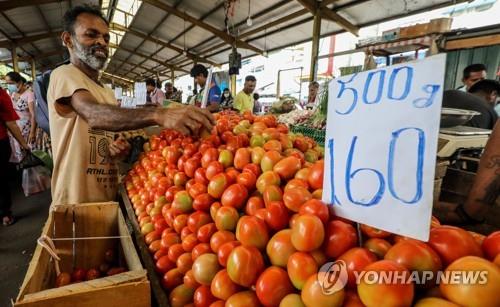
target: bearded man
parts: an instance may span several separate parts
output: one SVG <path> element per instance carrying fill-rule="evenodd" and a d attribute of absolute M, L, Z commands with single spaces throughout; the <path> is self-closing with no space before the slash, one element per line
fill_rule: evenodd
<path fill-rule="evenodd" d="M 108 58 L 109 30 L 108 23 L 98 8 L 85 5 L 74 7 L 65 13 L 63 20 L 63 32 L 61 38 L 70 55 L 70 64 L 60 66 L 51 73 L 48 93 L 48 100 L 54 164 L 52 183 L 52 205 L 71 204 L 90 202 L 113 201 L 116 197 L 118 172 L 114 159 L 124 156 L 130 147 L 124 139 L 116 138 L 114 132 L 142 128 L 148 126 L 157 125 L 177 130 L 185 134 L 197 134 L 201 128 L 211 129 L 215 121 L 208 111 L 193 107 L 183 107 L 168 109 L 159 108 L 127 109 L 119 108 L 112 90 L 99 83 L 99 71 L 103 69 Z"/>

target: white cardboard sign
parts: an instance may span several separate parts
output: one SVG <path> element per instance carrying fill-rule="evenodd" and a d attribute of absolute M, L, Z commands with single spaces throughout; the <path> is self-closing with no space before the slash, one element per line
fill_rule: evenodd
<path fill-rule="evenodd" d="M 134 95 L 136 99 L 137 103 L 135 104 L 140 105 L 145 105 L 147 101 L 147 92 L 146 83 L 144 82 L 136 82 L 134 85 Z"/>
<path fill-rule="evenodd" d="M 394 233 L 426 241 L 428 240 L 433 198 L 434 177 L 446 56 L 441 54 L 422 60 L 359 73 L 332 80 L 329 85 L 329 98 L 325 152 L 325 170 L 323 192 L 323 201 L 333 206 L 336 215 Z"/>

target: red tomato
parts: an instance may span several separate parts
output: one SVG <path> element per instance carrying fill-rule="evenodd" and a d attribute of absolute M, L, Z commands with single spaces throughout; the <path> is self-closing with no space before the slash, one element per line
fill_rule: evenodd
<path fill-rule="evenodd" d="M 345 294 L 344 288 L 332 294 L 324 294 L 324 289 L 321 284 L 319 280 L 326 279 L 326 277 L 322 277 L 325 273 L 320 272 L 309 277 L 303 287 L 301 293 L 301 298 L 305 306 L 324 307 L 338 307 L 342 306 Z"/>
<path fill-rule="evenodd" d="M 223 230 L 234 231 L 236 228 L 239 217 L 238 211 L 233 207 L 226 206 L 222 206 L 222 207 L 218 209 L 215 215 L 216 215 L 215 222 L 216 228 L 219 230 Z"/>
<path fill-rule="evenodd" d="M 219 264 L 223 266 L 224 267 L 226 267 L 227 263 L 227 259 L 232 250 L 236 247 L 240 245 L 241 245 L 241 243 L 237 241 L 230 241 L 232 242 L 227 242 L 221 245 L 217 253 Z"/>
<path fill-rule="evenodd" d="M 308 179 L 311 169 L 307 167 L 306 168 L 302 168 L 302 169 L 298 171 L 294 177 L 295 179 L 299 179 L 304 181 L 308 183 Z"/>
<path fill-rule="evenodd" d="M 208 180 L 210 180 L 216 175 L 224 172 L 224 168 L 222 164 L 220 162 L 216 161 L 211 161 L 206 168 L 205 175 Z"/>
<path fill-rule="evenodd" d="M 251 163 L 250 151 L 246 148 L 239 148 L 236 152 L 234 158 L 234 165 L 236 169 L 241 170 L 248 164 Z"/>
<path fill-rule="evenodd" d="M 199 243 L 193 248 L 191 254 L 193 262 L 194 261 L 201 255 L 212 252 L 212 251 L 209 244 L 207 243 Z"/>
<path fill-rule="evenodd" d="M 393 261 L 404 266 L 409 270 L 419 272 L 421 278 L 424 271 L 433 271 L 436 278 L 438 270 L 441 270 L 442 266 L 440 258 L 434 250 L 428 245 L 426 243 L 415 240 L 405 240 L 397 243 L 386 253 L 384 259 Z M 433 280 L 426 282 L 425 288 L 434 286 Z"/>
<path fill-rule="evenodd" d="M 485 238 L 482 244 L 482 249 L 489 260 L 493 261 L 494 260 L 496 256 L 500 254 L 500 231 L 495 231 L 489 235 Z"/>
<path fill-rule="evenodd" d="M 220 264 L 219 266 L 217 255 L 210 253 L 199 255 L 193 263 L 192 268 L 194 277 L 196 281 L 202 285 L 210 286 L 212 280 L 216 274 L 220 269 Z"/>
<path fill-rule="evenodd" d="M 187 226 L 188 215 L 186 214 L 181 214 L 176 216 L 173 222 L 173 227 L 176 233 L 180 234 L 181 230 L 186 226 Z"/>
<path fill-rule="evenodd" d="M 366 266 L 376 261 L 377 261 L 377 257 L 373 253 L 368 250 L 364 248 L 355 247 L 350 249 L 339 257 L 338 260 L 341 260 L 345 262 L 348 276 L 347 286 L 350 288 L 356 288 L 356 277 L 355 273 L 361 273 Z"/>
<path fill-rule="evenodd" d="M 196 280 L 193 273 L 193 270 L 191 269 L 184 275 L 183 280 L 184 285 L 194 289 L 198 288 L 201 285 Z"/>
<path fill-rule="evenodd" d="M 176 262 L 177 267 L 182 274 L 184 274 L 191 269 L 193 262 L 192 258 L 191 253 L 187 252 L 185 253 L 180 255 Z"/>
<path fill-rule="evenodd" d="M 170 290 L 172 290 L 179 285 L 183 283 L 183 273 L 177 268 L 176 268 L 169 270 L 163 277 L 162 281 L 162 285 L 165 289 Z"/>
<path fill-rule="evenodd" d="M 209 223 L 200 227 L 196 233 L 198 241 L 204 243 L 209 243 L 211 237 L 217 230 L 215 223 Z"/>
<path fill-rule="evenodd" d="M 262 255 L 256 247 L 242 245 L 235 248 L 230 254 L 227 261 L 227 272 L 231 280 L 237 284 L 246 287 L 253 285 L 261 273 L 264 269 L 264 261 Z"/>
<path fill-rule="evenodd" d="M 470 306 L 500 306 L 500 270 L 498 266 L 484 259 L 474 256 L 467 256 L 458 259 L 448 266 L 444 273 L 459 272 L 465 276 L 469 276 L 474 275 L 480 272 L 488 277 L 483 278 L 484 283 L 478 282 L 469 282 L 455 283 L 453 278 L 441 281 L 440 288 L 441 292 L 445 298 L 459 305 Z"/>
<path fill-rule="evenodd" d="M 256 164 L 252 163 L 245 165 L 243 169 L 243 172 L 247 172 L 246 171 L 253 173 L 256 177 L 260 176 L 261 172 L 260 166 Z"/>
<path fill-rule="evenodd" d="M 281 143 L 277 140 L 268 140 L 263 146 L 264 150 L 269 151 L 275 151 L 280 152 L 282 151 L 282 147 Z"/>
<path fill-rule="evenodd" d="M 273 166 L 273 171 L 276 172 L 282 179 L 287 180 L 293 178 L 297 172 L 301 169 L 301 160 L 293 156 L 289 156 L 281 160 Z"/>
<path fill-rule="evenodd" d="M 209 164 L 213 161 L 217 161 L 219 154 L 217 149 L 215 148 L 207 148 L 203 153 L 201 160 L 201 165 L 203 168 L 207 168 Z"/>
<path fill-rule="evenodd" d="M 164 236 L 162 236 L 161 241 L 161 247 L 165 249 L 167 249 L 171 246 L 177 243 L 181 243 L 181 240 L 178 234 L 174 233 L 169 233 Z"/>
<path fill-rule="evenodd" d="M 300 209 L 303 204 L 308 201 L 312 199 L 312 195 L 311 194 L 306 188 L 301 187 L 297 187 L 294 189 L 289 190 L 283 194 L 283 199 L 285 206 L 289 209 L 294 212 L 299 212 Z"/>
<path fill-rule="evenodd" d="M 175 268 L 175 263 L 170 260 L 168 256 L 164 255 L 166 256 L 160 257 L 160 259 L 156 260 L 156 266 L 155 268 L 157 273 L 164 274 L 174 268 Z"/>
<path fill-rule="evenodd" d="M 161 234 L 163 230 L 156 230 L 151 232 L 147 234 L 146 233 L 145 239 L 145 243 L 148 245 L 152 243 L 152 242 L 160 239 L 161 238 Z"/>
<path fill-rule="evenodd" d="M 175 194 L 181 190 L 181 188 L 177 186 L 173 186 L 169 188 L 168 188 L 165 194 L 165 195 L 167 202 L 172 202 L 174 200 Z"/>
<path fill-rule="evenodd" d="M 195 173 L 196 169 L 200 167 L 200 160 L 195 158 L 189 158 L 184 164 L 184 171 L 189 178 L 193 178 Z"/>
<path fill-rule="evenodd" d="M 316 199 L 312 199 L 307 201 L 300 207 L 299 212 L 300 215 L 309 214 L 315 215 L 316 216 L 326 225 L 329 219 L 329 210 L 327 205 L 321 201 Z"/>
<path fill-rule="evenodd" d="M 457 259 L 467 256 L 478 256 L 482 258 L 483 254 L 480 247 L 468 232 L 460 228 L 452 226 L 442 226 L 431 229 L 430 236 L 428 244 L 437 252 L 445 266 L 447 266 Z"/>
<path fill-rule="evenodd" d="M 263 173 L 264 172 L 272 171 L 274 166 L 283 158 L 279 152 L 274 150 L 269 151 L 265 152 L 260 161 L 260 165 Z M 254 147 L 253 152 L 257 149 L 255 148 Z M 256 163 L 254 162 L 252 158 L 252 162 Z"/>
<path fill-rule="evenodd" d="M 284 189 L 285 192 L 291 190 L 295 189 L 297 187 L 302 187 L 308 189 L 308 182 L 301 179 L 297 179 L 295 178 L 288 181 Z"/>
<path fill-rule="evenodd" d="M 195 182 L 193 185 L 192 184 L 188 190 L 189 195 L 194 199 L 195 197 L 199 195 L 207 192 L 207 186 L 204 184 L 199 183 Z"/>
<path fill-rule="evenodd" d="M 209 307 L 210 305 L 211 304 L 217 300 L 212 294 L 209 286 L 202 286 L 204 285 L 200 286 L 195 290 L 193 298 L 193 302 L 195 307 Z"/>
<path fill-rule="evenodd" d="M 188 235 L 182 240 L 182 246 L 185 252 L 191 252 L 194 247 L 199 243 L 197 239 L 195 234 L 192 233 Z"/>
<path fill-rule="evenodd" d="M 239 209 L 243 208 L 244 204 L 248 197 L 248 191 L 246 187 L 241 184 L 233 184 L 227 188 L 223 193 L 221 199 L 221 203 L 223 206 L 227 206 Z"/>
<path fill-rule="evenodd" d="M 292 244 L 298 251 L 302 251 L 307 252 L 312 251 L 320 247 L 323 242 L 325 235 L 324 227 L 321 221 L 318 217 L 309 214 L 305 214 L 298 217 L 295 223 L 292 228 L 291 239 Z"/>
<path fill-rule="evenodd" d="M 253 172 L 247 171 L 243 171 L 243 172 L 239 174 L 236 180 L 237 183 L 242 185 L 246 187 L 249 191 L 253 190 L 255 187 L 256 182 L 257 178 L 255 174 Z"/>
<path fill-rule="evenodd" d="M 357 235 L 356 231 L 352 225 L 343 222 L 338 220 L 334 220 L 329 222 L 326 227 L 326 233 L 325 242 L 324 246 L 325 252 L 328 257 L 337 258 L 349 249 L 355 247 L 357 244 Z"/>
<path fill-rule="evenodd" d="M 245 211 L 246 214 L 251 216 L 255 215 L 255 214 L 257 210 L 265 208 L 264 202 L 262 198 L 259 196 L 253 196 L 249 198 L 246 204 Z"/>
<path fill-rule="evenodd" d="M 192 233 L 196 234 L 196 233 L 200 227 L 211 222 L 212 222 L 212 220 L 209 214 L 205 212 L 201 211 L 197 211 L 189 215 L 187 223 L 187 226 Z"/>
<path fill-rule="evenodd" d="M 196 196 L 193 201 L 192 205 L 194 210 L 204 211 L 205 212 L 209 212 L 210 206 L 214 201 L 214 198 L 207 193 L 203 193 Z"/>
<path fill-rule="evenodd" d="M 179 243 L 172 245 L 168 250 L 167 257 L 168 255 L 169 260 L 173 262 L 174 263 L 176 262 L 179 256 L 185 252 L 183 247 L 181 243 Z"/>
<path fill-rule="evenodd" d="M 194 289 L 183 284 L 181 284 L 171 291 L 169 295 L 169 300 L 170 306 L 175 307 L 183 307 L 187 306 L 190 302 L 192 302 L 195 289 Z"/>
<path fill-rule="evenodd" d="M 266 207 L 268 206 L 270 202 L 277 201 L 282 201 L 283 197 L 283 192 L 279 186 L 271 185 L 266 187 L 265 187 L 263 195 L 264 205 L 265 203 Z"/>
<path fill-rule="evenodd" d="M 206 177 L 205 170 L 204 168 L 199 168 L 195 171 L 194 176 L 195 182 L 200 183 L 206 186 L 207 184 L 208 186 L 209 181 Z"/>
<path fill-rule="evenodd" d="M 318 266 L 314 258 L 310 254 L 302 252 L 294 252 L 289 258 L 287 264 L 287 269 L 288 275 L 291 281 L 296 289 L 301 290 L 309 277 L 317 273 L 318 271 Z"/>
<path fill-rule="evenodd" d="M 267 213 L 265 217 L 265 221 L 269 228 L 275 231 L 278 231 L 282 229 L 287 228 L 289 220 L 289 215 L 288 211 L 283 202 L 279 201 L 273 201 L 268 204 L 267 209 Z"/>
<path fill-rule="evenodd" d="M 373 253 L 379 258 L 377 259 L 383 259 L 388 250 L 393 246 L 387 241 L 383 239 L 373 238 L 371 238 L 364 243 L 364 247 Z"/>
<path fill-rule="evenodd" d="M 273 266 L 268 268 L 261 274 L 257 280 L 255 287 L 255 291 L 258 298 L 261 303 L 265 306 L 278 306 L 283 298 L 287 295 L 294 292 L 294 289 L 291 283 L 286 271 L 278 267 Z"/>
<path fill-rule="evenodd" d="M 229 179 L 225 173 L 221 173 L 216 175 L 210 180 L 208 187 L 208 194 L 214 198 L 220 198 L 223 194 L 226 189 L 229 185 Z"/>
<path fill-rule="evenodd" d="M 216 215 L 217 211 L 223 206 L 219 203 L 221 202 L 213 202 L 209 210 L 210 210 L 210 214 L 212 218 L 212 220 L 214 220 L 216 219 Z"/>
<path fill-rule="evenodd" d="M 403 266 L 389 260 L 381 260 L 367 265 L 364 270 L 367 272 L 373 272 L 379 276 L 379 281 L 375 283 L 367 283 L 365 278 L 361 278 L 360 282 L 357 287 L 359 296 L 363 303 L 368 306 L 411 306 L 414 295 L 414 288 L 413 284 L 404 282 L 410 277 L 410 272 Z M 389 272 L 393 272 L 393 274 L 399 274 L 405 277 L 405 280 L 396 280 L 396 282 L 386 282 L 380 277 L 382 273 L 387 273 Z"/>
<path fill-rule="evenodd" d="M 324 163 L 324 160 L 321 160 L 317 162 L 313 164 L 313 165 L 310 169 L 309 174 L 307 179 L 309 184 L 311 188 L 315 190 L 317 189 L 321 189 L 323 186 Z"/>
<path fill-rule="evenodd" d="M 212 294 L 217 298 L 222 300 L 226 300 L 234 294 L 240 290 L 240 287 L 231 280 L 225 268 L 217 273 L 212 281 L 210 289 Z"/>
<path fill-rule="evenodd" d="M 378 229 L 364 224 L 361 224 L 360 228 L 363 233 L 370 238 L 386 238 L 392 235 L 390 234 L 392 233 Z"/>
<path fill-rule="evenodd" d="M 236 237 L 243 245 L 252 246 L 257 248 L 261 250 L 265 249 L 266 245 L 269 240 L 269 235 L 267 227 L 265 222 L 253 216 L 244 216 L 239 219 L 237 224 L 236 231 Z"/>
<path fill-rule="evenodd" d="M 272 265 L 281 267 L 286 268 L 290 256 L 297 251 L 293 246 L 291 240 L 291 229 L 285 229 L 276 233 L 269 241 L 266 247 L 266 252 Z"/>
<path fill-rule="evenodd" d="M 210 246 L 213 252 L 217 253 L 219 249 L 222 244 L 236 240 L 236 239 L 235 235 L 231 232 L 222 230 L 223 231 L 218 231 L 211 237 L 210 242 Z"/>
<path fill-rule="evenodd" d="M 260 306 L 259 301 L 254 291 L 244 291 L 236 293 L 229 298 L 228 299 L 225 304 L 225 307 L 234 307 L 255 306 Z"/>

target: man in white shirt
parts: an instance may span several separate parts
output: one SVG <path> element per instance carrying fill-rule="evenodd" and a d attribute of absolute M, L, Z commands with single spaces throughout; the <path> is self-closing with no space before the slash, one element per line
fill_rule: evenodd
<path fill-rule="evenodd" d="M 486 66 L 483 64 L 474 64 L 467 66 L 463 71 L 463 76 L 462 81 L 464 85 L 458 89 L 462 91 L 466 92 L 470 89 L 472 85 L 479 81 L 483 80 L 487 78 Z"/>

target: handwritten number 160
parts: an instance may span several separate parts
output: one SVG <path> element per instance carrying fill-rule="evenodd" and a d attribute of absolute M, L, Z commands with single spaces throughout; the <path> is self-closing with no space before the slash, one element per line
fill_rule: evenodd
<path fill-rule="evenodd" d="M 393 69 L 388 82 L 387 99 L 391 100 L 400 101 L 405 99 L 409 96 L 413 80 L 413 68 L 406 66 Z M 368 73 L 366 79 L 361 97 L 363 103 L 368 105 L 380 103 L 383 97 L 384 86 L 386 82 L 386 70 L 379 70 Z M 348 109 L 344 111 L 335 110 L 336 114 L 345 115 L 350 114 L 355 108 L 358 102 L 359 94 L 356 88 L 348 86 L 359 74 L 354 74 L 348 81 L 337 80 L 340 88 L 336 98 L 341 98 L 346 95 L 352 95 L 352 102 Z M 421 89 L 427 96 L 413 100 L 413 106 L 417 108 L 425 108 L 432 105 L 440 86 L 438 85 L 426 84 Z M 402 91 L 398 96 L 396 88 L 396 80 L 401 76 L 406 77 Z M 374 98 L 368 97 L 370 93 L 376 93 Z"/>
<path fill-rule="evenodd" d="M 370 168 L 360 168 L 353 171 L 353 161 L 358 137 L 354 136 L 351 143 L 347 158 L 344 179 L 346 195 L 348 200 L 354 204 L 364 206 L 370 206 L 378 204 L 381 200 L 386 190 L 386 184 L 391 195 L 396 199 L 407 204 L 413 204 L 418 202 L 422 197 L 423 168 L 424 164 L 425 144 L 425 135 L 424 131 L 418 128 L 403 128 L 393 132 L 391 141 L 389 145 L 389 155 L 387 165 L 387 181 L 381 171 Z M 396 190 L 395 181 L 394 167 L 396 146 L 402 133 L 416 131 L 418 136 L 417 153 L 417 161 L 415 177 L 416 186 L 415 187 L 415 195 L 410 199 L 403 199 Z M 354 199 L 352 189 L 351 183 L 355 176 L 362 172 L 366 172 L 374 174 L 378 182 L 378 187 L 377 191 L 369 201 Z M 330 179 L 331 199 L 332 203 L 341 205 L 335 193 L 335 187 L 333 178 L 335 178 L 334 165 L 335 160 L 334 149 L 334 140 L 330 138 L 328 146 L 330 158 Z"/>

